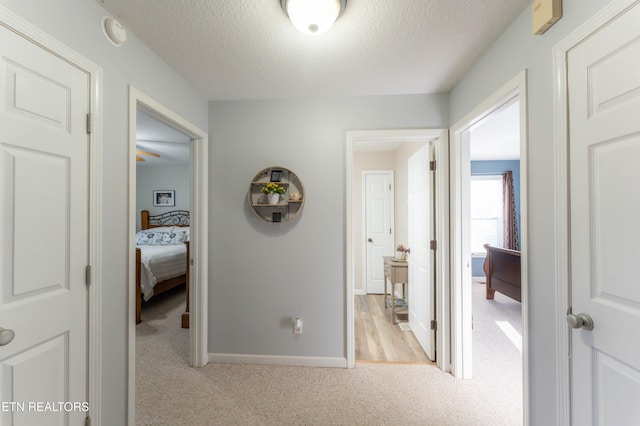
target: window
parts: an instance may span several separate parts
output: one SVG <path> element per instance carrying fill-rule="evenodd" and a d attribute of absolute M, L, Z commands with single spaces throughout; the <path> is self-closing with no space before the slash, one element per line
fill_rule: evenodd
<path fill-rule="evenodd" d="M 503 247 L 503 184 L 501 175 L 492 175 L 490 176 L 472 176 L 470 184 L 471 199 L 470 203 L 471 217 L 471 249 L 472 255 L 483 255 L 487 253 L 482 244 L 488 244 L 498 247 Z"/>

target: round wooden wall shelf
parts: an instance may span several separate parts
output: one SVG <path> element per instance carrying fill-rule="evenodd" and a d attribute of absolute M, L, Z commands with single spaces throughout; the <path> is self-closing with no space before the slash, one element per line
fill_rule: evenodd
<path fill-rule="evenodd" d="M 251 209 L 257 216 L 268 222 L 282 222 L 291 220 L 295 218 L 301 213 L 305 200 L 305 193 L 302 183 L 296 174 L 287 168 L 278 166 L 273 166 L 261 170 L 252 180 L 248 192 L 248 202 Z M 279 199 L 275 202 L 268 197 L 262 190 L 269 183 L 274 183 L 283 188 L 285 193 L 280 194 Z"/>

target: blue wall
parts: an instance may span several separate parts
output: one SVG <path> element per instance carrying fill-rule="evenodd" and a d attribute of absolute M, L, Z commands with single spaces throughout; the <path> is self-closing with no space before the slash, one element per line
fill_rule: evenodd
<path fill-rule="evenodd" d="M 514 195 L 516 207 L 516 211 L 518 235 L 520 241 L 520 164 L 519 160 L 504 160 L 500 161 L 471 161 L 471 175 L 501 174 L 506 171 L 511 170 L 513 177 Z M 485 257 L 474 257 L 472 260 L 472 277 L 484 277 L 483 265 Z"/>

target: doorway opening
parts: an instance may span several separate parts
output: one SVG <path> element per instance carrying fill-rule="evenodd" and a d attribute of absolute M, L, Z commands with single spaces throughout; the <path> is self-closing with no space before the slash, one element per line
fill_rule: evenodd
<path fill-rule="evenodd" d="M 396 342 L 411 341 L 409 352 L 421 353 L 423 358 L 412 361 L 430 361 L 409 329 L 399 327 L 408 324 L 408 316 L 395 323 L 385 297 L 377 291 L 368 292 L 366 283 L 367 269 L 367 244 L 374 244 L 377 240 L 366 234 L 365 192 L 363 188 L 366 172 L 393 170 L 393 180 L 390 184 L 396 202 L 390 226 L 380 226 L 380 231 L 391 235 L 391 243 L 378 250 L 379 264 L 373 267 L 373 274 L 379 278 L 383 275 L 383 257 L 393 257 L 396 246 L 400 244 L 408 245 L 408 158 L 421 147 L 433 144 L 436 159 L 443 167 L 435 171 L 437 185 L 434 215 L 435 231 L 434 238 L 440 240 L 446 247 L 445 234 L 448 212 L 442 197 L 446 194 L 448 166 L 447 131 L 440 129 L 418 129 L 410 130 L 355 131 L 347 132 L 347 192 L 347 286 L 346 290 L 347 310 L 347 366 L 352 369 L 356 360 L 375 357 L 374 352 L 385 352 L 379 343 L 391 337 L 383 330 L 379 336 L 373 322 L 391 329 L 395 327 L 393 333 L 401 335 Z M 448 273 L 448 267 L 445 268 L 446 249 L 434 251 L 435 262 L 431 270 L 435 271 L 432 289 L 423 303 L 418 304 L 418 298 L 414 299 L 415 305 L 434 307 L 429 312 L 425 311 L 428 323 L 439 322 L 443 328 L 447 326 L 442 316 L 442 306 L 447 296 L 442 284 Z M 444 343 L 444 333 L 437 334 L 433 331 L 436 336 L 433 348 L 439 346 L 438 357 L 432 356 L 442 369 L 445 364 L 446 356 L 438 358 L 448 352 Z M 373 332 L 376 342 L 369 346 L 370 353 L 356 355 L 356 338 L 360 346 L 363 339 Z M 376 320 L 355 317 L 368 309 L 374 309 L 378 316 Z M 384 215 L 378 215 L 380 223 L 385 224 Z M 411 308 L 411 299 L 409 295 L 409 311 Z M 429 254 L 424 254 L 428 263 Z M 359 328 L 357 337 L 355 328 Z M 400 292 L 400 285 L 395 288 Z"/>
<path fill-rule="evenodd" d="M 166 265 L 170 268 L 180 266 L 186 271 L 175 279 L 182 280 L 180 285 L 162 295 L 169 306 L 176 303 L 188 305 L 188 331 L 180 328 L 186 324 L 184 315 L 176 317 L 175 329 L 188 332 L 188 365 L 195 367 L 201 367 L 207 364 L 207 237 L 208 138 L 206 133 L 180 116 L 134 88 L 130 86 L 129 120 L 130 124 L 129 145 L 130 158 L 129 167 L 129 236 L 129 333 L 128 346 L 129 423 L 135 424 L 136 342 L 136 309 L 139 296 L 136 274 L 136 236 L 144 219 L 141 210 L 172 215 L 168 223 L 159 223 L 168 229 L 156 229 L 155 236 L 162 235 L 163 241 L 167 238 L 188 240 L 188 252 L 179 254 L 175 265 Z M 158 137 L 142 135 L 144 130 L 160 129 L 168 138 L 158 143 Z M 153 166 L 141 173 L 136 173 L 136 163 L 154 163 L 160 167 L 153 170 Z M 183 249 L 185 245 L 181 240 L 180 244 L 159 244 Z M 172 216 L 176 212 L 186 212 L 187 218 L 183 216 Z M 138 194 L 138 183 L 141 190 L 147 193 Z M 169 282 L 174 278 L 168 278 L 163 282 Z"/>
<path fill-rule="evenodd" d="M 456 377 L 481 379 L 491 363 L 486 359 L 499 356 L 505 366 L 494 373 L 509 383 L 516 383 L 511 393 L 515 392 L 519 407 L 527 398 L 527 262 L 527 154 L 526 72 L 522 72 L 452 127 L 451 162 L 451 184 L 452 311 L 452 372 Z M 492 290 L 495 277 L 505 273 L 505 267 L 495 263 L 493 247 L 498 249 L 500 256 L 506 256 L 516 270 L 509 270 L 509 289 Z M 525 402 L 523 418 L 527 418 Z M 483 359 L 482 366 L 473 367 Z M 486 260 L 489 251 L 491 261 Z"/>

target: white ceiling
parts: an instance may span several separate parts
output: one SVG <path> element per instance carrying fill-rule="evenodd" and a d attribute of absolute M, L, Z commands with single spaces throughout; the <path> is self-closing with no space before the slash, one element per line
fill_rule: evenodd
<path fill-rule="evenodd" d="M 295 30 L 282 10 L 279 0 L 96 0 L 210 100 L 358 95 L 411 94 L 448 92 L 473 63 L 517 15 L 529 4 L 530 0 L 488 0 L 480 1 L 458 0 L 348 0 L 346 9 L 330 31 L 317 37 L 306 36 Z M 475 160 L 519 158 L 517 108 L 507 108 L 490 116 L 472 129 L 471 158 Z M 141 111 L 138 116 L 138 145 L 140 149 L 162 154 L 161 159 L 145 156 L 141 166 L 177 164 L 189 164 L 189 138 Z M 396 150 L 396 146 L 375 145 L 375 149 Z"/>
<path fill-rule="evenodd" d="M 498 160 L 520 160 L 520 131 L 519 104 L 516 100 L 508 105 L 494 112 L 472 127 L 470 131 L 470 159 L 475 161 Z"/>
<path fill-rule="evenodd" d="M 155 153 L 161 155 L 161 158 L 145 155 L 140 155 L 146 161 L 140 162 L 136 162 L 137 166 L 144 167 L 149 166 L 188 165 L 190 157 L 190 140 L 188 136 L 169 126 L 151 115 L 138 108 L 136 120 L 136 148 L 145 151 Z"/>
<path fill-rule="evenodd" d="M 326 33 L 316 37 L 304 35 L 295 30 L 282 10 L 279 0 L 95 0 L 100 4 L 210 100 L 251 99 L 326 96 L 348 96 L 437 93 L 450 91 L 471 66 L 524 8 L 530 4 L 529 0 L 348 0 L 346 8 L 334 26 Z"/>

